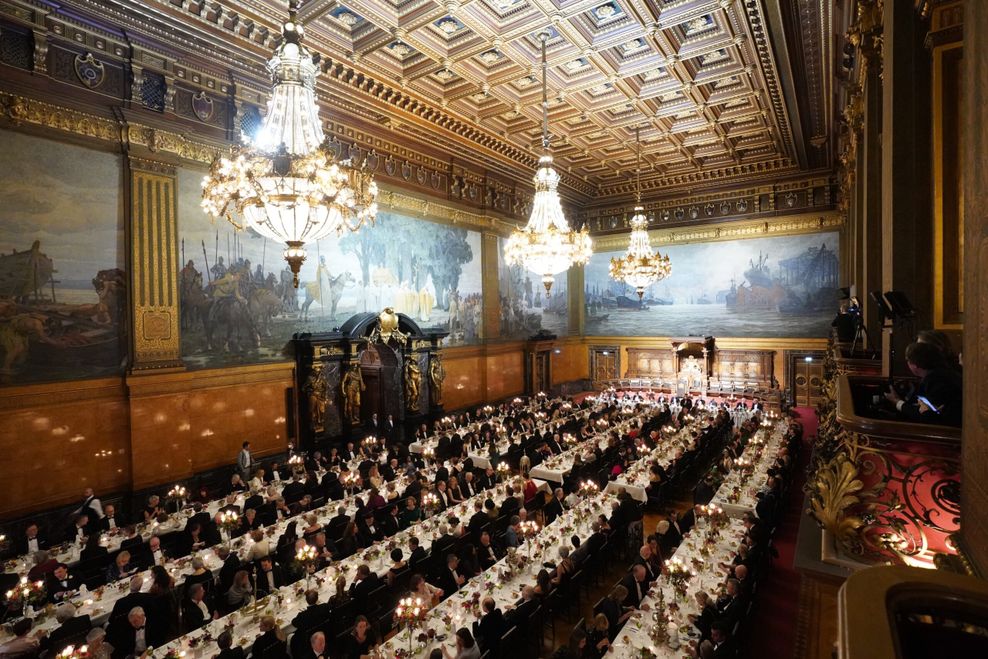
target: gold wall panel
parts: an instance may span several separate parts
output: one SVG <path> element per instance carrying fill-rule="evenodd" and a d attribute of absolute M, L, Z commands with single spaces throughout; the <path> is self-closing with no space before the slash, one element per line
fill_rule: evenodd
<path fill-rule="evenodd" d="M 486 387 L 486 400 L 493 401 L 520 394 L 524 391 L 524 354 L 523 350 L 519 345 L 519 349 L 499 354 L 489 354 L 486 361 L 487 382 Z"/>
<path fill-rule="evenodd" d="M 484 402 L 484 356 L 475 355 L 457 358 L 451 357 L 444 357 L 444 364 L 447 372 L 444 391 L 444 407 L 450 411 Z"/>
<path fill-rule="evenodd" d="M 178 245 L 175 173 L 174 167 L 151 161 L 130 158 L 131 178 L 129 232 L 132 312 L 133 316 L 134 369 L 151 368 L 180 364 L 180 340 L 178 328 Z"/>
<path fill-rule="evenodd" d="M 136 375 L 129 377 L 132 444 L 132 482 L 135 489 L 172 482 L 214 468 L 233 464 L 243 441 L 251 441 L 253 454 L 258 457 L 284 451 L 288 440 L 286 389 L 293 387 L 292 364 L 281 363 L 203 371 Z"/>
<path fill-rule="evenodd" d="M 0 503 L 0 520 L 80 500 L 82 489 L 90 485 L 98 492 L 117 492 L 125 489 L 130 483 L 129 415 L 125 389 L 119 378 L 6 388 L 0 401 Z"/>

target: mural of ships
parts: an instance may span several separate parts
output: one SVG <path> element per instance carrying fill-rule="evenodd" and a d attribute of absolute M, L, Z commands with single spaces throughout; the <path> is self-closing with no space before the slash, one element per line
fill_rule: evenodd
<path fill-rule="evenodd" d="M 7 377 L 20 370 L 45 365 L 59 365 L 114 366 L 119 360 L 120 342 L 119 333 L 125 301 L 125 284 L 123 272 L 119 269 L 101 270 L 92 281 L 98 301 L 94 303 L 70 303 L 57 301 L 54 276 L 57 271 L 51 258 L 41 251 L 40 241 L 35 241 L 30 249 L 0 255 L 0 335 L 5 337 L 0 373 Z"/>
<path fill-rule="evenodd" d="M 779 261 L 777 274 L 773 275 L 768 264 L 769 255 L 760 253 L 758 259 L 749 261 L 749 267 L 744 273 L 744 279 L 739 286 L 733 280 L 730 291 L 724 295 L 726 308 L 735 312 L 774 311 L 784 314 L 802 314 L 829 310 L 834 305 L 839 271 L 839 261 L 836 253 L 824 244 L 819 247 L 810 247 L 802 254 Z"/>

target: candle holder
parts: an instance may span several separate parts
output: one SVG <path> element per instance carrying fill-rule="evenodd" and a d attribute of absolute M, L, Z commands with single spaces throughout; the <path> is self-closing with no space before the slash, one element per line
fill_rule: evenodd
<path fill-rule="evenodd" d="M 510 476 L 510 467 L 507 462 L 502 461 L 498 463 L 496 471 L 499 481 L 503 482 L 505 480 Z"/>
<path fill-rule="evenodd" d="M 687 594 L 689 582 L 695 575 L 693 571 L 680 559 L 676 557 L 672 557 L 667 563 L 667 568 L 669 580 L 678 596 L 682 599 L 685 600 Z"/>
<path fill-rule="evenodd" d="M 310 587 L 311 574 L 314 570 L 315 565 L 318 559 L 318 553 L 315 547 L 310 545 L 306 545 L 298 549 L 295 556 L 295 560 L 304 572 L 306 577 L 306 590 Z"/>
<path fill-rule="evenodd" d="M 26 576 L 21 578 L 19 583 L 13 588 L 6 591 L 4 601 L 8 607 L 13 609 L 31 607 L 40 607 L 44 605 L 47 600 L 47 592 L 44 581 L 39 580 L 31 583 Z"/>
<path fill-rule="evenodd" d="M 166 499 L 171 502 L 175 503 L 176 508 L 176 512 L 179 512 L 184 505 L 187 495 L 187 489 L 177 483 L 166 495 Z"/>
<path fill-rule="evenodd" d="M 395 609 L 395 619 L 398 624 L 404 626 L 408 634 L 409 644 L 409 656 L 413 653 L 414 630 L 423 619 L 425 614 L 425 608 L 420 597 L 407 597 L 399 600 L 398 605 Z"/>
<path fill-rule="evenodd" d="M 86 644 L 78 646 L 69 645 L 59 652 L 56 656 L 57 659 L 86 659 L 92 656 L 88 649 Z"/>
<path fill-rule="evenodd" d="M 423 457 L 427 462 L 431 463 L 435 462 L 435 450 L 432 446 L 428 446 L 423 449 L 422 453 Z"/>
<path fill-rule="evenodd" d="M 526 539 L 526 546 L 528 559 L 531 561 L 532 540 L 538 535 L 540 529 L 538 523 L 534 521 L 525 521 L 519 523 L 520 531 L 521 536 Z"/>
<path fill-rule="evenodd" d="M 586 480 L 581 482 L 578 490 L 580 497 L 587 498 L 594 496 L 599 493 L 600 489 L 597 483 L 591 480 Z"/>
<path fill-rule="evenodd" d="M 431 492 L 423 493 L 421 503 L 424 516 L 427 517 L 432 516 L 439 509 L 439 500 L 438 496 Z"/>
<path fill-rule="evenodd" d="M 219 528 L 227 534 L 228 538 L 232 538 L 232 533 L 236 531 L 240 525 L 238 513 L 232 510 L 225 510 L 220 513 L 218 521 Z"/>
<path fill-rule="evenodd" d="M 365 453 L 370 454 L 376 450 L 380 443 L 378 438 L 371 436 L 367 436 L 361 443 L 362 448 L 364 449 Z"/>
<path fill-rule="evenodd" d="M 355 494 L 360 480 L 359 473 L 355 471 L 349 471 L 344 473 L 340 480 L 347 492 L 352 495 Z"/>

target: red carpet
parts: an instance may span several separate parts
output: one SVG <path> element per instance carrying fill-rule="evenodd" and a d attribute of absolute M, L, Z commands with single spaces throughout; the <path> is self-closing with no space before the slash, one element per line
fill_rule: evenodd
<path fill-rule="evenodd" d="M 794 477 L 787 509 L 776 532 L 774 543 L 779 555 L 774 561 L 759 586 L 756 605 L 752 618 L 748 620 L 749 640 L 741 651 L 741 655 L 753 659 L 789 659 L 793 657 L 800 584 L 800 574 L 793 568 L 797 534 L 803 511 L 803 488 L 810 449 L 816 434 L 818 422 L 814 409 L 802 407 L 795 410 L 804 429 L 804 446 Z"/>

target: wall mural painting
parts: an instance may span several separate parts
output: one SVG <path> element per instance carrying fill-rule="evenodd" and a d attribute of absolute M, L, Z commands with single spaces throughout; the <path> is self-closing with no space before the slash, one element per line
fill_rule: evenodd
<path fill-rule="evenodd" d="M 648 288 L 640 304 L 634 289 L 611 280 L 608 273 L 610 259 L 621 252 L 595 253 L 585 271 L 585 326 L 587 335 L 767 337 L 825 337 L 838 306 L 837 291 L 839 276 L 839 234 L 831 233 L 761 238 L 733 241 L 665 246 L 659 250 L 670 255 L 673 273 L 666 279 Z"/>
<path fill-rule="evenodd" d="M 121 205 L 122 164 L 118 156 L 0 129 L 0 385 L 106 376 L 121 372 L 126 358 L 126 279 L 124 271 L 123 216 Z"/>
<path fill-rule="evenodd" d="M 501 338 L 518 339 L 527 338 L 543 330 L 562 336 L 568 333 L 567 272 L 557 275 L 551 290 L 551 296 L 547 298 L 540 277 L 520 266 L 508 266 L 504 259 L 505 238 L 498 238 L 498 267 Z"/>
<path fill-rule="evenodd" d="M 357 312 L 377 311 L 389 306 L 414 318 L 423 328 L 439 326 L 450 331 L 447 345 L 471 344 L 479 339 L 481 308 L 480 233 L 382 211 L 374 225 L 337 240 L 334 236 L 306 246 L 309 255 L 301 270 L 298 290 L 282 257 L 283 246 L 250 231 L 238 232 L 225 221 L 211 222 L 199 206 L 201 173 L 181 169 L 178 175 L 180 258 L 184 266 L 180 273 L 183 360 L 192 368 L 286 359 L 285 348 L 293 333 L 331 331 Z"/>

